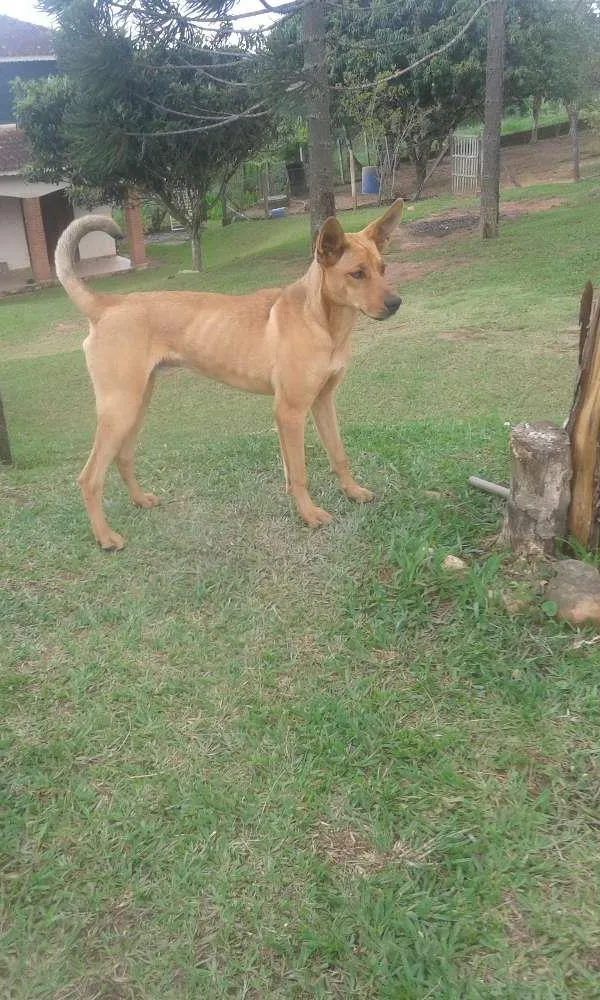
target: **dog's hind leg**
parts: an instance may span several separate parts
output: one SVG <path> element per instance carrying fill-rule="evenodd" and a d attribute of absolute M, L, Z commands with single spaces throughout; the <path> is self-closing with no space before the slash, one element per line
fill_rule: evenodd
<path fill-rule="evenodd" d="M 375 497 L 373 493 L 356 482 L 351 472 L 349 463 L 340 434 L 335 403 L 335 392 L 336 384 L 326 386 L 315 400 L 312 407 L 313 417 L 320 437 L 329 457 L 332 468 L 339 480 L 341 488 L 349 498 L 361 503 L 371 502 Z"/>
<path fill-rule="evenodd" d="M 118 550 L 124 548 L 125 542 L 121 535 L 112 530 L 106 520 L 103 507 L 103 493 L 106 474 L 110 463 L 114 460 L 137 425 L 144 400 L 146 379 L 138 384 L 111 386 L 109 392 L 99 392 L 99 387 L 95 381 L 98 404 L 98 419 L 95 439 L 91 454 L 80 476 L 79 481 L 94 535 L 103 549 Z"/>
<path fill-rule="evenodd" d="M 116 457 L 116 463 L 122 478 L 129 491 L 133 503 L 138 507 L 149 508 L 159 505 L 161 500 L 153 494 L 144 491 L 136 479 L 134 468 L 134 454 L 138 436 L 152 396 L 156 375 L 153 371 L 149 378 L 138 415 L 134 425 L 126 437 Z"/>

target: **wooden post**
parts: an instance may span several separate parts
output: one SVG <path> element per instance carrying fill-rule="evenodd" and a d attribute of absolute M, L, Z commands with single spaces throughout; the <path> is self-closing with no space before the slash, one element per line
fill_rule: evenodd
<path fill-rule="evenodd" d="M 571 460 L 569 437 L 565 430 L 549 422 L 518 424 L 511 433 L 511 485 L 503 527 L 500 537 L 500 545 L 510 548 L 519 555 L 532 556 L 551 556 L 555 554 L 557 540 L 567 538 L 567 516 L 570 498 Z"/>
<path fill-rule="evenodd" d="M 339 137 L 337 141 L 338 156 L 340 171 L 340 178 L 343 185 L 346 183 L 346 177 L 344 160 L 342 142 Z"/>
<path fill-rule="evenodd" d="M 356 178 L 356 164 L 353 150 L 349 143 L 348 144 L 351 193 L 353 204 L 353 209 L 356 210 L 358 206 Z"/>
<path fill-rule="evenodd" d="M 2 398 L 0 394 L 0 462 L 7 464 L 12 464 L 12 457 L 9 438 L 8 434 L 8 430 L 4 413 Z"/>
<path fill-rule="evenodd" d="M 600 297 L 593 302 L 593 286 L 588 281 L 581 300 L 579 320 L 580 324 L 580 370 L 575 392 L 575 398 L 567 426 L 570 435 L 573 467 L 572 498 L 569 513 L 569 530 L 571 535 L 587 548 L 594 549 L 598 546 L 600 506 L 599 483 L 600 465 L 599 458 L 600 436 Z"/>
<path fill-rule="evenodd" d="M 265 218 L 269 218 L 269 195 L 270 191 L 269 176 L 269 166 L 268 161 L 263 164 L 263 189 L 264 211 Z"/>
<path fill-rule="evenodd" d="M 579 120 L 579 106 L 574 102 L 567 105 L 567 109 L 570 126 L 569 132 L 571 137 L 573 172 L 573 180 L 578 183 L 581 179 L 580 164 Z"/>

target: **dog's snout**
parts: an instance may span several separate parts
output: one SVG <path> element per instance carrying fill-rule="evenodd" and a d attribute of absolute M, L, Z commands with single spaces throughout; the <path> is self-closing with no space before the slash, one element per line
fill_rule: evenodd
<path fill-rule="evenodd" d="M 402 303 L 402 299 L 397 295 L 390 295 L 385 297 L 384 302 L 385 307 L 387 311 L 388 315 L 392 315 L 396 313 Z"/>

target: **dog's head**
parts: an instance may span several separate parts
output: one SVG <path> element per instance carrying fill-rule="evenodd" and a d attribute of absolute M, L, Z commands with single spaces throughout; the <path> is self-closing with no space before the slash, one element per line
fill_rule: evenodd
<path fill-rule="evenodd" d="M 375 319 L 385 319 L 393 315 L 401 304 L 401 299 L 386 279 L 382 254 L 402 216 L 404 204 L 400 198 L 377 220 L 358 233 L 345 233 L 337 219 L 332 217 L 326 220 L 318 235 L 315 250 L 315 258 L 323 273 L 323 292 L 328 299 L 337 305 L 352 307 Z"/>

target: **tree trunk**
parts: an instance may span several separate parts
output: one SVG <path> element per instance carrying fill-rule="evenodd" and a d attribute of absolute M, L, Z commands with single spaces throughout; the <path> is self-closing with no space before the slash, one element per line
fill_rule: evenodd
<path fill-rule="evenodd" d="M 414 201 L 419 200 L 424 186 L 427 175 L 428 156 L 422 149 L 414 150 L 413 157 L 412 156 L 416 174 L 416 186 L 414 194 Z"/>
<path fill-rule="evenodd" d="M 2 398 L 0 394 L 0 462 L 7 464 L 12 464 L 12 457 L 7 425 L 4 413 Z"/>
<path fill-rule="evenodd" d="M 566 538 L 567 520 L 570 498 L 571 460 L 569 436 L 565 430 L 549 422 L 521 423 L 511 432 L 511 485 L 500 542 L 518 554 L 528 556 L 555 555 L 556 541 Z"/>
<path fill-rule="evenodd" d="M 194 217 L 190 221 L 190 234 L 191 256 L 191 270 L 200 272 L 202 268 L 202 247 L 201 240 L 203 224 L 202 226 L 202 220 Z"/>
<path fill-rule="evenodd" d="M 191 237 L 191 246 L 192 270 L 200 272 L 202 265 L 202 260 L 201 239 L 199 235 Z"/>
<path fill-rule="evenodd" d="M 485 105 L 485 121 L 482 148 L 482 182 L 480 224 L 481 235 L 484 240 L 498 236 L 500 173 L 500 140 L 503 103 L 503 86 L 505 43 L 505 25 L 507 0 L 492 0 L 488 9 L 488 22 Z"/>
<path fill-rule="evenodd" d="M 310 152 L 309 161 L 309 193 L 311 224 L 311 239 L 313 247 L 318 232 L 326 218 L 335 215 L 334 178 L 330 113 L 330 99 L 325 44 L 325 0 L 309 0 L 303 8 L 304 72 L 309 88 L 308 111 Z"/>
<path fill-rule="evenodd" d="M 269 165 L 266 161 L 263 166 L 262 174 L 263 206 L 264 214 L 265 218 L 269 218 L 269 202 L 270 188 Z"/>
<path fill-rule="evenodd" d="M 229 226 L 232 222 L 232 218 L 227 201 L 227 196 L 224 191 L 221 196 L 222 216 L 222 226 L 224 227 Z"/>
<path fill-rule="evenodd" d="M 530 142 L 533 144 L 537 143 L 538 139 L 538 133 L 540 113 L 543 102 L 543 96 L 540 94 L 535 94 L 533 98 L 532 112 L 533 120 L 532 132 Z"/>
<path fill-rule="evenodd" d="M 577 104 L 572 103 L 567 106 L 570 127 L 570 131 L 572 150 L 573 174 L 573 179 L 576 183 L 581 180 L 580 167 L 580 153 L 579 130 L 579 108 Z"/>

